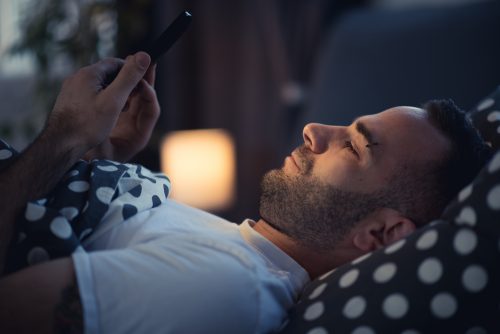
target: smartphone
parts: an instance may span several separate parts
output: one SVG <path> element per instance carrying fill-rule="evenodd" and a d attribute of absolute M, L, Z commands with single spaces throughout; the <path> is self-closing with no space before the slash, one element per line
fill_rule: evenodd
<path fill-rule="evenodd" d="M 143 50 L 150 55 L 151 59 L 151 64 L 157 61 L 159 57 L 169 50 L 173 45 L 182 35 L 186 31 L 190 24 L 192 19 L 192 15 L 187 11 L 183 11 L 165 30 L 150 46 Z M 102 83 L 103 88 L 107 87 L 116 77 L 120 69 L 113 73 L 109 73 Z"/>
<path fill-rule="evenodd" d="M 192 20 L 192 16 L 190 12 L 187 11 L 183 11 L 150 46 L 143 50 L 150 55 L 151 59 L 151 63 L 156 62 L 161 55 L 168 51 L 183 34 L 188 28 Z"/>

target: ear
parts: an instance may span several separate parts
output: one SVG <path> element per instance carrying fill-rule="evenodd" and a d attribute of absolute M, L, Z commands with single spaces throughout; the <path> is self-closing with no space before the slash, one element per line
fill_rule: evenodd
<path fill-rule="evenodd" d="M 354 246 L 359 249 L 366 252 L 375 250 L 386 246 L 409 235 L 416 230 L 416 225 L 408 218 L 404 216 L 399 212 L 395 210 L 387 208 L 383 208 L 371 214 L 358 223 L 358 225 L 355 229 L 352 239 Z"/>

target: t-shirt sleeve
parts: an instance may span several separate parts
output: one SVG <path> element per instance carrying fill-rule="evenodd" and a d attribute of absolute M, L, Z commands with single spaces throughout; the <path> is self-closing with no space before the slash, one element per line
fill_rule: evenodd
<path fill-rule="evenodd" d="M 217 245 L 212 241 L 186 237 L 187 238 L 163 239 L 125 249 L 100 251 L 87 253 L 82 251 L 72 254 L 84 315 L 85 333 L 210 333 L 253 333 L 258 325 L 259 283 L 251 261 L 247 261 L 246 256 L 226 245 Z"/>

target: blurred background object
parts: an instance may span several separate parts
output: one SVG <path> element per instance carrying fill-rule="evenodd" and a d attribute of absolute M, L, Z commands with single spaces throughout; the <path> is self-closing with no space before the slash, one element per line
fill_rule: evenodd
<path fill-rule="evenodd" d="M 161 169 L 171 180 L 175 180 L 175 185 L 172 189 L 171 198 L 184 203 L 204 210 L 217 211 L 224 210 L 230 207 L 234 202 L 235 172 L 235 152 L 233 139 L 226 131 L 218 129 L 201 129 L 197 130 L 172 131 L 162 140 L 161 149 Z"/>
<path fill-rule="evenodd" d="M 54 102 L 62 80 L 76 69 L 86 65 L 98 59 L 114 55 L 116 50 L 117 15 L 112 2 L 103 0 L 87 1 L 68 0 L 36 1 L 10 1 L 2 0 L 1 5 L 2 21 L 6 21 L 1 34 L 2 46 L 2 77 L 10 77 L 15 86 L 12 92 L 17 95 L 20 90 L 25 94 L 31 94 L 29 101 L 31 105 L 39 107 L 36 113 L 35 110 L 18 117 L 13 124 L 5 123 L 1 135 L 8 138 L 12 128 L 20 127 L 16 120 L 25 129 L 24 134 L 25 138 L 16 138 L 25 144 L 31 140 L 41 127 L 46 114 L 45 110 L 50 110 Z M 10 87 L 5 84 L 1 87 Z"/>
<path fill-rule="evenodd" d="M 22 114 L 29 119 L 38 114 L 44 115 L 50 108 L 57 85 L 65 74 L 84 64 L 109 55 L 125 56 L 142 48 L 159 35 L 181 10 L 191 10 L 194 19 L 191 28 L 158 63 L 157 87 L 162 113 L 149 146 L 133 160 L 155 170 L 160 170 L 160 145 L 163 137 L 171 131 L 222 128 L 233 138 L 236 152 L 236 175 L 232 203 L 229 207 L 213 211 L 239 223 L 245 217 L 258 218 L 259 180 L 267 170 L 281 166 L 284 158 L 301 140 L 301 130 L 306 121 L 347 122 L 359 114 L 375 113 L 397 104 L 418 105 L 431 98 L 451 97 L 467 109 L 500 82 L 499 55 L 500 9 L 496 0 L 335 0 L 130 0 L 114 1 L 70 0 L 66 1 L 0 0 L 0 87 L 2 136 L 11 135 L 27 132 L 32 137 L 38 132 L 36 127 L 25 130 L 17 123 L 7 123 L 3 121 Z M 34 97 L 46 94 L 53 97 L 41 102 Z M 49 80 L 45 84 L 39 84 L 45 74 Z M 177 181 L 171 179 L 175 190 Z"/>

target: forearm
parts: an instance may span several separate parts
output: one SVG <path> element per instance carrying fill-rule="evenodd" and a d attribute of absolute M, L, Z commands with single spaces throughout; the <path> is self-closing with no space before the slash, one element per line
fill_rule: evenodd
<path fill-rule="evenodd" d="M 83 333 L 83 312 L 71 258 L 64 258 L 51 261 L 19 271 L 0 280 L 0 333 Z"/>
<path fill-rule="evenodd" d="M 0 173 L 0 199 L 0 210 L 1 214 L 0 219 L 0 273 L 3 272 L 7 249 L 12 237 L 16 219 L 28 201 L 42 197 L 51 190 L 64 174 L 81 156 L 86 151 L 82 146 L 51 131 L 46 130 L 9 166 Z"/>

